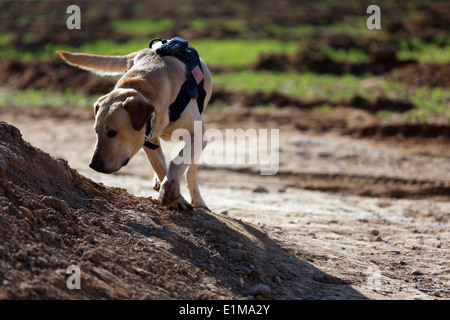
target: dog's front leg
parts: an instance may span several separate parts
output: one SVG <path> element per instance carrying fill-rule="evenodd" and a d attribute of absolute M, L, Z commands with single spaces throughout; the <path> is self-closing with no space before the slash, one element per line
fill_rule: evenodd
<path fill-rule="evenodd" d="M 165 177 L 167 173 L 167 169 L 164 154 L 161 147 L 154 150 L 144 147 L 144 150 L 155 172 L 153 180 L 153 189 L 159 192 L 161 183 Z M 156 140 L 153 143 L 160 145 L 159 138 L 153 138 Z"/>
<path fill-rule="evenodd" d="M 194 152 L 194 142 L 193 135 L 191 135 L 191 139 L 186 144 L 180 152 L 177 160 L 184 159 L 183 161 L 174 161 L 174 159 L 170 162 L 167 174 L 161 184 L 159 200 L 160 200 L 162 204 L 171 208 L 178 209 L 183 211 L 192 210 L 193 208 L 191 204 L 184 199 L 180 192 L 180 185 L 181 179 L 192 160 L 195 159 Z M 188 157 L 184 157 L 184 155 L 189 155 Z"/>

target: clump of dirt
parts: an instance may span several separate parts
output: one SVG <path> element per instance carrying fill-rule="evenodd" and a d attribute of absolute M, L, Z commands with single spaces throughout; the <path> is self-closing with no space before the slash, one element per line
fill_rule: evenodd
<path fill-rule="evenodd" d="M 197 210 L 187 213 L 166 210 L 153 199 L 134 197 L 122 189 L 106 187 L 88 179 L 69 167 L 64 160 L 54 158 L 24 141 L 18 128 L 0 121 L 0 299 L 220 299 L 254 299 L 330 298 L 337 292 L 345 292 L 346 298 L 364 298 L 344 281 L 325 274 L 311 265 L 284 250 L 261 229 L 223 215 Z M 66 271 L 71 264 L 79 267 L 81 289 L 68 289 L 67 280 L 72 273 Z"/>

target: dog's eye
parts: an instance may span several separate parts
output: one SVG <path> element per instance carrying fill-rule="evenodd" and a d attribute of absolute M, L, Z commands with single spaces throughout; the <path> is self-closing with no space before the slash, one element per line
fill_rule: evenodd
<path fill-rule="evenodd" d="M 107 136 L 111 138 L 115 137 L 116 136 L 118 132 L 114 130 L 110 130 L 107 132 Z"/>

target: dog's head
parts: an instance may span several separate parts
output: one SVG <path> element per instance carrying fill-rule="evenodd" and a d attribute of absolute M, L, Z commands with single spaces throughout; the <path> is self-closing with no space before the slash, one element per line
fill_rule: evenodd
<path fill-rule="evenodd" d="M 137 91 L 132 89 L 116 89 L 99 99 L 94 103 L 95 121 L 94 129 L 97 135 L 97 143 L 89 166 L 96 171 L 106 173 L 112 173 L 118 171 L 121 167 L 125 166 L 128 162 L 143 146 L 146 124 L 154 110 L 154 106 L 141 94 Z"/>

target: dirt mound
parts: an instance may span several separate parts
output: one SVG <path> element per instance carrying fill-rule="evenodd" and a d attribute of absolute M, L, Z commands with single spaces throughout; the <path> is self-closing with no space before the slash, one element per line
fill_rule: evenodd
<path fill-rule="evenodd" d="M 409 85 L 417 86 L 434 87 L 439 87 L 450 88 L 450 64 L 430 63 L 432 64 L 412 64 L 393 70 L 389 72 L 388 77 L 390 80 L 403 82 Z"/>
<path fill-rule="evenodd" d="M 278 176 L 285 176 L 285 181 L 292 181 L 288 186 L 299 187 L 308 190 L 317 190 L 327 192 L 343 193 L 368 197 L 379 197 L 399 199 L 435 199 L 448 201 L 450 192 L 450 183 L 447 181 L 441 181 L 414 179 L 405 179 L 382 176 L 376 177 L 351 174 L 306 173 L 284 172 Z"/>
<path fill-rule="evenodd" d="M 371 52 L 367 62 L 357 63 L 344 62 L 336 61 L 328 57 L 317 53 L 322 50 L 318 48 L 303 49 L 293 55 L 277 54 L 270 54 L 262 55 L 250 68 L 256 70 L 266 70 L 290 72 L 288 71 L 314 72 L 320 74 L 333 74 L 340 75 L 347 74 L 362 75 L 367 74 L 382 75 L 389 71 L 411 64 L 416 64 L 416 61 L 410 60 L 397 60 L 396 51 L 380 46 L 381 48 Z"/>
<path fill-rule="evenodd" d="M 434 124 L 407 123 L 405 124 L 398 124 L 376 125 L 368 126 L 361 128 L 350 129 L 347 133 L 351 134 L 355 134 L 360 137 L 370 137 L 374 136 L 385 137 L 390 137 L 399 135 L 408 138 L 418 137 L 421 138 L 429 139 L 433 138 L 450 139 L 450 125 Z"/>
<path fill-rule="evenodd" d="M 56 58 L 48 62 L 36 60 L 26 62 L 13 59 L 9 60 L 7 59 L 0 61 L 0 85 L 10 87 L 14 89 L 38 89 L 45 90 L 50 88 L 54 90 L 58 90 L 63 92 L 69 88 L 74 88 L 76 91 L 91 95 L 96 94 L 100 94 L 110 91 L 115 85 L 116 79 L 112 77 L 99 77 L 91 73 L 71 67 L 64 62 L 60 58 Z"/>
<path fill-rule="evenodd" d="M 449 11 L 450 6 L 448 2 L 436 2 L 420 6 L 420 16 L 416 18 L 406 19 L 401 19 L 395 17 L 386 23 L 386 29 L 392 41 L 393 40 L 399 40 L 407 38 L 411 39 L 416 38 L 426 41 L 432 42 L 437 35 L 447 37 L 448 29 L 448 25 L 446 22 L 450 17 Z"/>
<path fill-rule="evenodd" d="M 262 54 L 257 61 L 248 67 L 248 69 L 255 70 L 266 70 L 280 72 L 298 71 L 303 72 L 313 72 L 319 74 L 333 74 L 338 75 L 349 74 L 353 74 L 358 76 L 366 74 L 381 75 L 392 81 L 397 81 L 405 83 L 409 85 L 431 87 L 439 87 L 448 88 L 450 85 L 450 65 L 443 63 L 420 63 L 414 60 L 400 60 L 397 56 L 397 50 L 395 46 L 381 43 L 377 45 L 377 49 L 369 50 L 369 45 L 365 48 L 368 54 L 368 58 L 366 62 L 356 63 L 336 61 L 320 53 L 323 47 L 331 44 L 334 38 L 323 40 L 324 44 L 302 49 L 292 55 L 280 54 Z M 341 47 L 335 44 L 336 47 L 341 48 Z M 342 47 L 347 48 L 343 44 Z"/>
<path fill-rule="evenodd" d="M 107 187 L 93 182 L 69 167 L 65 161 L 53 158 L 23 140 L 19 130 L 4 122 L 0 122 L 0 280 L 0 299 L 117 299 L 233 299 L 246 297 L 263 299 L 328 298 L 339 294 L 349 298 L 364 298 L 343 280 L 327 275 L 283 249 L 260 229 L 225 216 L 198 210 L 188 213 L 167 211 L 150 198 L 137 198 L 120 189 Z M 72 265 L 80 267 L 81 289 L 68 290 L 66 281 L 72 273 L 67 273 L 67 268 Z"/>
<path fill-rule="evenodd" d="M 219 101 L 229 105 L 238 105 L 245 108 L 250 107 L 256 107 L 260 105 L 270 105 L 278 108 L 291 107 L 308 110 L 325 105 L 330 106 L 346 106 L 366 111 L 375 114 L 381 110 L 387 110 L 391 112 L 397 112 L 401 113 L 413 109 L 414 105 L 409 102 L 396 99 L 392 99 L 385 96 L 380 96 L 372 101 L 359 96 L 355 96 L 350 99 L 345 99 L 339 100 L 331 98 L 300 98 L 287 95 L 276 91 L 266 92 L 260 91 L 250 92 L 235 90 L 237 91 L 231 91 L 217 86 L 214 91 L 211 98 L 211 102 Z"/>

